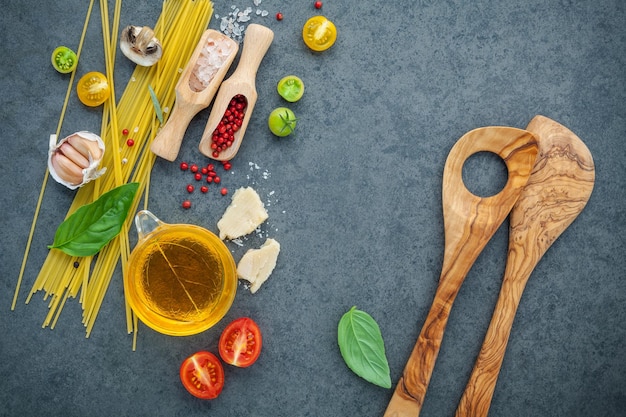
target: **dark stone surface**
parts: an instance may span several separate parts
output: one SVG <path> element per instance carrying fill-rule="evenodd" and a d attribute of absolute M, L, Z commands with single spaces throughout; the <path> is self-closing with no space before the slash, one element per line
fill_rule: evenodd
<path fill-rule="evenodd" d="M 128 416 L 381 416 L 392 393 L 363 381 L 346 368 L 336 343 L 336 326 L 342 314 L 354 305 L 372 314 L 382 329 L 394 385 L 399 377 L 432 302 L 443 258 L 441 179 L 445 159 L 454 142 L 470 129 L 494 124 L 524 128 L 536 113 L 551 117 L 573 130 L 589 147 L 596 162 L 596 187 L 587 208 L 546 254 L 529 281 L 517 315 L 491 409 L 491 416 L 623 416 L 626 409 L 626 325 L 625 193 L 626 5 L 620 0 L 498 1 L 326 1 L 320 12 L 309 2 L 263 1 L 270 16 L 251 19 L 274 29 L 275 39 L 257 74 L 259 98 L 243 145 L 224 184 L 232 190 L 249 184 L 258 190 L 270 213 L 262 238 L 253 233 L 242 247 L 229 243 L 236 261 L 247 248 L 260 246 L 266 235 L 280 241 L 282 249 L 276 271 L 254 296 L 241 286 L 229 315 L 213 329 L 193 337 L 166 337 L 141 325 L 135 353 L 126 331 L 121 270 L 114 275 L 91 337 L 86 339 L 78 300 L 69 299 L 54 330 L 40 328 L 48 308 L 41 291 L 24 303 L 58 226 L 75 194 L 49 180 L 15 312 L 9 309 L 45 169 L 49 135 L 57 127 L 68 79 L 50 68 L 50 53 L 57 45 L 77 46 L 88 2 L 23 1 L 6 3 L 0 16 L 2 64 L 0 75 L 1 188 L 0 369 L 0 415 Z M 422 413 L 426 416 L 450 416 L 454 413 L 491 317 L 505 263 L 508 234 L 505 223 L 486 248 L 468 275 L 455 303 Z M 185 357 L 202 348 L 216 352 L 219 333 L 228 321 L 244 314 L 253 317 L 262 327 L 265 343 L 259 362 L 249 369 L 227 368 L 225 390 L 216 401 L 204 402 L 190 397 L 179 382 L 178 367 Z M 186 211 L 180 208 L 188 178 L 179 171 L 178 161 L 207 162 L 196 149 L 209 113 L 206 109 L 191 122 L 177 163 L 157 160 L 153 170 L 149 208 L 167 223 L 195 223 L 213 231 L 229 199 L 213 194 Z M 290 73 L 299 75 L 307 85 L 303 100 L 290 106 L 300 118 L 296 138 L 276 139 L 266 129 L 266 117 L 273 108 L 285 104 L 275 92 L 276 81 Z M 336 45 L 324 53 L 311 53 L 299 37 L 303 22 L 315 13 L 329 16 L 340 30 Z M 104 70 L 99 9 L 96 2 L 78 72 Z M 99 131 L 101 111 L 87 109 L 72 96 L 61 132 Z M 121 24 L 153 25 L 160 12 L 160 1 L 124 1 Z M 134 67 L 119 53 L 116 66 L 117 92 L 121 93 Z M 482 163 L 473 175 L 477 182 L 497 181 L 489 163 Z M 215 1 L 215 13 L 226 16 L 232 4 L 255 7 L 247 1 Z M 285 16 L 279 23 L 273 16 L 279 9 Z"/>

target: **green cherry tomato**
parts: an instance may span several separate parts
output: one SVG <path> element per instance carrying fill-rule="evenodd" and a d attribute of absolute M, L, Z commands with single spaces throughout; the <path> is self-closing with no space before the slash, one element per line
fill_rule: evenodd
<path fill-rule="evenodd" d="M 297 119 L 293 111 L 285 107 L 280 107 L 273 110 L 268 117 L 268 127 L 273 134 L 280 137 L 284 137 L 293 133 L 296 127 Z"/>
<path fill-rule="evenodd" d="M 59 72 L 64 74 L 72 72 L 76 68 L 78 61 L 77 55 L 70 48 L 63 46 L 58 46 L 53 52 L 51 56 L 51 62 L 54 68 Z"/>
<path fill-rule="evenodd" d="M 303 96 L 304 92 L 304 84 L 302 80 L 298 77 L 294 75 L 288 75 L 283 78 L 278 82 L 277 86 L 277 90 L 280 96 L 289 102 L 296 102 Z"/>

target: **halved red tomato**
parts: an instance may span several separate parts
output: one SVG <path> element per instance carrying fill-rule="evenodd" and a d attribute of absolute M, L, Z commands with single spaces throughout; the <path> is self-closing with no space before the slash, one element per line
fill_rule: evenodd
<path fill-rule="evenodd" d="M 262 338 L 260 330 L 258 326 L 251 318 L 245 317 L 241 317 L 230 323 L 223 331 L 219 341 L 219 352 L 222 359 L 227 363 L 239 367 L 247 367 L 253 364 L 259 356 L 262 346 Z"/>
<path fill-rule="evenodd" d="M 223 389 L 224 381 L 224 370 L 218 358 L 212 353 L 205 351 L 199 351 L 184 360 L 180 369 L 180 377 L 184 387 L 194 396 L 201 399 L 212 399 L 217 398 Z"/>

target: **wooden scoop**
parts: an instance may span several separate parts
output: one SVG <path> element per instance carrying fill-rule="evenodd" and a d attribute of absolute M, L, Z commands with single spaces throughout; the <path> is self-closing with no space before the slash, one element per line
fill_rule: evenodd
<path fill-rule="evenodd" d="M 216 30 L 208 29 L 204 33 L 197 45 L 186 67 L 178 80 L 176 87 L 176 98 L 172 113 L 151 144 L 152 152 L 165 159 L 172 161 L 176 159 L 185 133 L 190 122 L 197 113 L 209 106 L 238 51 L 239 47 L 238 43 Z M 197 76 L 200 72 L 198 60 L 203 50 L 210 44 L 224 45 L 224 50 L 230 51 L 228 55 L 220 55 L 217 59 L 222 62 L 210 80 L 201 81 Z"/>
<path fill-rule="evenodd" d="M 199 146 L 200 152 L 209 157 L 221 161 L 230 160 L 235 156 L 240 146 L 257 99 L 257 93 L 255 85 L 256 75 L 261 62 L 273 40 L 274 34 L 269 28 L 256 24 L 249 24 L 245 32 L 242 53 L 237 68 L 230 78 L 223 82 L 212 108 L 210 115 Z M 214 151 L 211 147 L 213 133 L 224 114 L 232 98 L 238 95 L 244 95 L 247 101 L 244 118 L 241 126 L 234 135 L 232 146 L 220 152 L 218 156 L 213 155 Z"/>
<path fill-rule="evenodd" d="M 468 132 L 451 149 L 444 168 L 442 197 L 445 234 L 445 248 L 443 266 L 439 283 L 432 306 L 386 411 L 385 416 L 415 416 L 419 415 L 440 347 L 452 304 L 468 272 L 482 250 L 507 216 L 518 198 L 530 175 L 537 153 L 536 137 L 528 131 L 507 127 L 485 127 Z M 496 195 L 484 198 L 476 196 L 467 190 L 462 180 L 462 168 L 467 158 L 480 151 L 488 151 L 499 155 L 505 162 L 508 172 L 508 179 L 503 189 Z"/>
<path fill-rule="evenodd" d="M 538 137 L 539 155 L 530 178 L 511 214 L 508 256 L 501 290 L 490 325 L 470 378 L 456 412 L 456 416 L 487 416 L 514 319 L 524 288 L 534 268 L 551 245 L 582 211 L 591 195 L 594 184 L 595 172 L 593 159 L 587 147 L 573 132 L 556 122 L 543 116 L 536 116 L 526 128 Z"/>

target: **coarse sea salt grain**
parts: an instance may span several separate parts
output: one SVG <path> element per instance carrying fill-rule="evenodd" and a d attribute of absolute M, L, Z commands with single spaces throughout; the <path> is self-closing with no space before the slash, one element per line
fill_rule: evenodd
<path fill-rule="evenodd" d="M 189 81 L 189 85 L 190 89 L 196 92 L 200 92 L 206 88 L 212 80 L 217 72 L 224 64 L 233 51 L 230 43 L 228 42 L 210 39 L 203 47 L 190 76 Z"/>
<path fill-rule="evenodd" d="M 249 6 L 244 9 L 242 9 L 238 6 L 234 4 L 230 6 L 230 11 L 226 16 L 215 14 L 216 20 L 220 20 L 220 31 L 236 41 L 241 42 L 243 38 L 246 28 L 245 24 L 251 21 L 253 12 L 258 16 L 265 17 L 269 15 L 269 11 L 258 8 L 261 4 L 263 0 L 253 0 L 253 4 L 256 8 L 256 10 Z"/>

